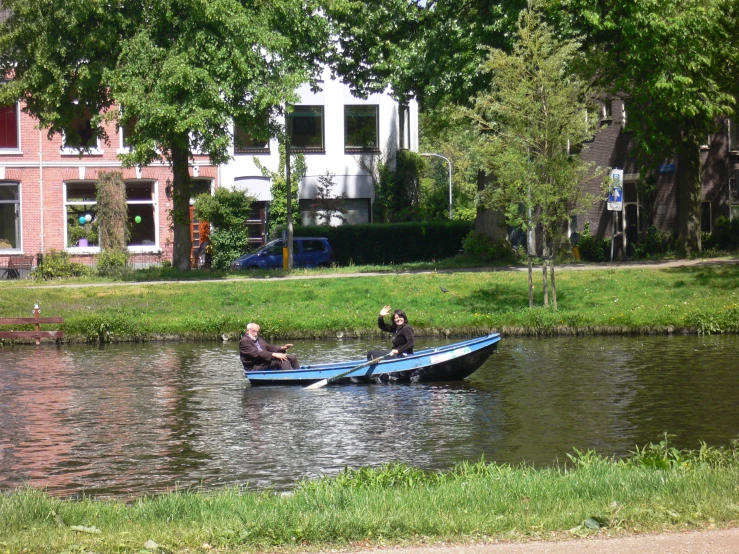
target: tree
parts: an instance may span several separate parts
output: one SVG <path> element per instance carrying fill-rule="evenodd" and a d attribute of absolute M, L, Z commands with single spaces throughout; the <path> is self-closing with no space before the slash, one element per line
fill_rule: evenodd
<path fill-rule="evenodd" d="M 275 120 L 287 102 L 296 100 L 295 89 L 304 82 L 315 78 L 328 49 L 328 24 L 311 0 L 272 0 L 268 2 L 248 2 L 240 0 L 3 0 L 3 7 L 10 9 L 10 17 L 0 25 L 0 72 L 13 75 L 13 80 L 0 90 L 0 103 L 23 99 L 24 109 L 53 134 L 74 129 L 74 122 L 91 118 L 92 137 L 109 140 L 100 121 L 112 119 L 129 130 L 126 139 L 132 151 L 121 158 L 126 165 L 145 165 L 163 158 L 171 164 L 173 173 L 173 209 L 171 215 L 174 234 L 174 265 L 182 270 L 189 267 L 190 248 L 189 219 L 190 183 L 188 164 L 194 151 L 207 154 L 214 165 L 227 161 L 232 137 L 228 130 L 233 119 L 248 123 L 256 131 L 278 132 Z"/>
<path fill-rule="evenodd" d="M 544 304 L 548 304 L 547 257 L 550 261 L 553 306 L 557 307 L 554 273 L 554 257 L 562 234 L 572 215 L 585 206 L 590 198 L 585 194 L 581 185 L 588 173 L 590 167 L 578 157 L 570 155 L 570 148 L 581 144 L 589 135 L 585 114 L 588 106 L 586 94 L 588 85 L 570 70 L 578 57 L 579 43 L 559 40 L 543 21 L 540 14 L 531 7 L 521 12 L 512 53 L 491 48 L 481 69 L 492 76 L 492 87 L 476 96 L 474 109 L 468 111 L 482 133 L 484 155 L 495 180 L 483 192 L 483 201 L 487 206 L 504 212 L 508 224 L 528 230 L 541 228 L 544 246 L 543 276 Z M 531 255 L 529 256 L 529 302 L 533 306 Z"/>
<path fill-rule="evenodd" d="M 567 32 L 581 33 L 586 37 L 585 46 L 592 65 L 598 68 L 598 81 L 627 100 L 629 128 L 633 130 L 638 154 L 643 164 L 654 166 L 670 158 L 677 158 L 676 174 L 680 248 L 686 255 L 701 251 L 700 214 L 702 195 L 700 148 L 709 133 L 715 132 L 720 118 L 733 112 L 737 90 L 736 6 L 732 0 L 564 0 L 555 0 L 553 3 L 560 13 L 568 13 Z"/>
<path fill-rule="evenodd" d="M 248 196 L 246 192 L 237 190 L 230 190 L 224 187 L 219 187 L 213 196 L 206 194 L 198 196 L 195 203 L 195 211 L 198 218 L 206 221 L 213 227 L 209 238 L 212 251 L 212 266 L 216 269 L 226 270 L 230 268 L 231 262 L 245 252 L 248 248 L 248 231 L 246 225 L 252 203 L 254 199 Z"/>
<path fill-rule="evenodd" d="M 279 161 L 277 171 L 272 171 L 263 165 L 256 156 L 252 159 L 264 177 L 270 178 L 271 186 L 270 190 L 272 198 L 269 211 L 270 233 L 275 233 L 276 229 L 287 224 L 287 193 L 286 170 L 286 151 L 284 143 L 279 145 Z M 298 204 L 298 187 L 294 185 L 305 177 L 307 170 L 307 166 L 304 155 L 302 153 L 295 155 L 291 155 L 291 178 L 292 182 L 291 191 L 292 207 Z"/>

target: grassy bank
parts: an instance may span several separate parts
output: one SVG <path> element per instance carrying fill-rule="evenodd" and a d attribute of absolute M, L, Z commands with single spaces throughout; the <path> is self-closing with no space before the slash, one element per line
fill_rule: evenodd
<path fill-rule="evenodd" d="M 426 472 L 398 465 L 375 469 L 347 470 L 338 477 L 299 483 L 293 493 L 248 492 L 233 488 L 211 493 L 183 492 L 142 499 L 128 503 L 87 499 L 61 500 L 31 489 L 0 495 L 0 551 L 10 554 L 24 552 L 220 552 L 335 548 L 333 547 L 506 539 L 518 540 L 737 525 L 739 518 L 739 445 L 735 440 L 730 448 L 702 448 L 696 451 L 675 451 L 665 441 L 648 447 L 621 461 L 603 458 L 592 452 L 577 453 L 568 468 L 537 469 L 483 463 L 461 464 L 447 473 Z"/>
<path fill-rule="evenodd" d="M 509 271 L 409 273 L 362 277 L 286 280 L 281 272 L 258 279 L 223 279 L 219 281 L 107 284 L 62 288 L 23 282 L 0 284 L 0 317 L 28 317 L 35 301 L 42 306 L 42 315 L 64 316 L 67 339 L 79 341 L 138 340 L 173 338 L 216 340 L 224 334 L 234 338 L 241 334 L 247 321 L 260 321 L 264 334 L 274 338 L 315 338 L 343 333 L 346 337 L 377 334 L 376 315 L 383 304 L 405 309 L 418 335 L 464 336 L 496 329 L 508 334 L 635 333 L 693 332 L 697 333 L 739 332 L 739 264 L 656 269 L 647 267 L 558 272 L 557 279 L 559 310 L 528 308 L 526 273 Z M 541 305 L 541 291 L 537 291 L 537 304 Z"/>

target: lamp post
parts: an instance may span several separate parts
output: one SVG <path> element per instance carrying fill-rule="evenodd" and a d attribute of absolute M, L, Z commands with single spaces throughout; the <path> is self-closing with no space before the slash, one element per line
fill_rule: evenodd
<path fill-rule="evenodd" d="M 437 157 L 442 159 L 446 161 L 448 165 L 449 194 L 449 219 L 452 220 L 452 207 L 453 203 L 452 186 L 452 165 L 451 161 L 447 158 L 439 154 L 433 153 L 420 153 L 421 156 L 430 157 Z"/>

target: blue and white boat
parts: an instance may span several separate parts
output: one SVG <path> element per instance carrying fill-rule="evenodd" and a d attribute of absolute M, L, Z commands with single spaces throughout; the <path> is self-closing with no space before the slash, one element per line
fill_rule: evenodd
<path fill-rule="evenodd" d="M 384 359 L 371 363 L 364 360 L 354 360 L 343 362 L 309 365 L 293 370 L 245 370 L 246 377 L 252 385 L 309 385 L 324 380 L 336 384 L 395 382 L 440 381 L 460 380 L 466 378 L 479 368 L 496 349 L 501 338 L 499 333 L 493 333 L 485 336 L 445 346 L 419 351 L 406 357 Z"/>

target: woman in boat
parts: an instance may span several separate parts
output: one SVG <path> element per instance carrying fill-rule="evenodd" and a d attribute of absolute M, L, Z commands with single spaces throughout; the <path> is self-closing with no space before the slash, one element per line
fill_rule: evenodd
<path fill-rule="evenodd" d="M 413 353 L 413 348 L 415 344 L 413 329 L 408 323 L 408 319 L 404 311 L 398 309 L 393 312 L 393 322 L 389 325 L 385 322 L 385 318 L 391 311 L 391 306 L 384 306 L 380 312 L 378 320 L 378 325 L 381 330 L 393 334 L 392 339 L 392 350 L 373 350 L 368 352 L 367 359 L 369 360 L 391 354 L 395 357 L 407 356 Z"/>

